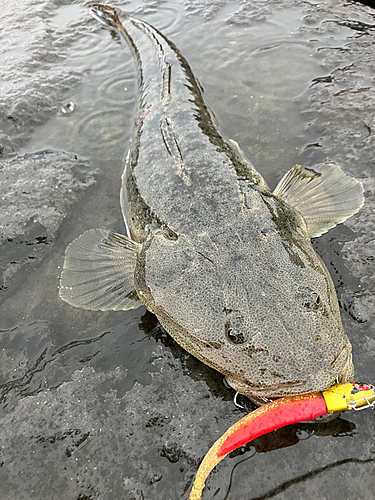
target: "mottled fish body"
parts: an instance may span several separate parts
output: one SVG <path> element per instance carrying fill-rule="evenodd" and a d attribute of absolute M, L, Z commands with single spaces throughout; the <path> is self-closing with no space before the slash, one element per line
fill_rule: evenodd
<path fill-rule="evenodd" d="M 223 373 L 231 386 L 258 403 L 280 396 L 325 390 L 334 383 L 352 381 L 351 345 L 343 330 L 336 294 L 328 271 L 313 249 L 310 240 L 357 212 L 363 204 L 363 187 L 334 164 L 318 165 L 311 168 L 293 167 L 272 192 L 235 143 L 223 140 L 203 99 L 201 89 L 188 64 L 173 43 L 148 24 L 121 13 L 113 7 L 97 4 L 92 7 L 92 14 L 104 24 L 118 30 L 131 48 L 138 67 L 138 108 L 133 139 L 122 178 L 121 204 L 128 235 L 124 236 L 105 230 L 89 230 L 67 248 L 59 296 L 74 306 L 95 310 L 126 309 L 138 306 L 141 300 L 179 344 L 203 362 Z"/>

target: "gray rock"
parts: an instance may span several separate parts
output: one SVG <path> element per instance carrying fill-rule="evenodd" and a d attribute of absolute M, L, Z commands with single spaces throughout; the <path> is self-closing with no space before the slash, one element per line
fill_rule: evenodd
<path fill-rule="evenodd" d="M 35 153 L 18 156 L 2 160 L 0 164 L 0 189 L 3 194 L 0 199 L 0 209 L 2 216 L 0 223 L 0 244 L 19 235 L 28 236 L 26 227 L 29 222 L 43 226 L 48 239 L 52 239 L 71 205 L 77 198 L 78 193 L 94 183 L 94 173 L 90 170 L 88 161 L 78 157 L 74 154 L 51 150 L 46 150 Z"/>

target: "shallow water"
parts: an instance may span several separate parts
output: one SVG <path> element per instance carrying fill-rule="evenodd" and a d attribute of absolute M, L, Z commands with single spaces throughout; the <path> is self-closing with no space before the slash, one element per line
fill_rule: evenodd
<path fill-rule="evenodd" d="M 56 498 L 83 499 L 185 499 L 199 462 L 214 441 L 243 414 L 232 403 L 233 391 L 224 387 L 221 376 L 182 351 L 143 307 L 131 312 L 104 313 L 77 310 L 57 299 L 58 278 L 67 244 L 90 227 L 102 227 L 124 232 L 119 203 L 120 178 L 134 120 L 135 70 L 129 50 L 115 34 L 101 27 L 88 15 L 88 2 L 41 1 L 35 5 L 28 1 L 25 19 L 15 17 L 10 3 L 5 11 L 8 39 L 1 68 L 6 72 L 4 97 L 0 98 L 2 152 L 0 178 L 7 190 L 2 198 L 6 211 L 0 258 L 2 269 L 0 351 L 0 478 L 2 499 Z M 295 162 L 308 166 L 321 161 L 337 161 L 345 171 L 363 180 L 368 197 L 361 214 L 313 242 L 332 274 L 339 297 L 344 326 L 352 342 L 357 379 L 374 383 L 374 234 L 373 230 L 375 62 L 372 42 L 375 29 L 375 12 L 361 5 L 344 3 L 220 1 L 183 0 L 179 1 L 127 2 L 123 8 L 163 31 L 183 53 L 203 87 L 205 100 L 215 115 L 223 136 L 236 140 L 272 188 Z M 319 499 L 374 498 L 374 415 L 368 410 L 322 425 L 299 424 L 253 442 L 224 460 L 208 480 L 204 499 L 303 498 Z M 27 28 L 28 44 L 22 45 L 16 37 Z M 33 158 L 34 151 L 60 151 Z M 37 170 L 42 159 L 46 169 Z M 7 184 L 11 174 L 18 177 Z"/>

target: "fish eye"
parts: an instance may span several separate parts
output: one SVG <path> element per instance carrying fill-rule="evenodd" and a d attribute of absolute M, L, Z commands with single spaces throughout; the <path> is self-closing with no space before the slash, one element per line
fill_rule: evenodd
<path fill-rule="evenodd" d="M 226 334 L 227 332 L 227 335 L 228 339 L 232 341 L 232 342 L 236 342 L 237 341 L 237 337 L 233 331 L 233 328 L 228 328 Z"/>
<path fill-rule="evenodd" d="M 302 301 L 303 306 L 308 310 L 306 311 L 317 311 L 320 307 L 322 303 L 319 294 L 308 288 L 302 288 L 302 286 L 299 290 L 299 294 L 298 295 Z"/>
<path fill-rule="evenodd" d="M 315 292 L 311 292 L 311 301 L 307 301 L 309 302 L 308 306 L 309 310 L 316 310 L 318 309 L 321 302 L 320 296 Z"/>
<path fill-rule="evenodd" d="M 236 331 L 235 328 L 231 327 L 226 327 L 226 335 L 229 341 L 234 344 L 243 344 L 246 340 L 243 334 L 243 333 Z"/>

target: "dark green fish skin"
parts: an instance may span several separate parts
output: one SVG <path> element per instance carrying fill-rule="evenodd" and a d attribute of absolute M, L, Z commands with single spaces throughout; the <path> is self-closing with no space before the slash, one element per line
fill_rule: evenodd
<path fill-rule="evenodd" d="M 211 115 L 204 102 L 201 88 L 188 64 L 174 44 L 149 24 L 123 14 L 111 7 L 98 4 L 92 7 L 94 17 L 120 32 L 132 50 L 138 69 L 138 106 L 134 133 L 122 180 L 121 204 L 129 237 L 137 244 L 136 265 L 133 276 L 135 292 L 147 308 L 155 314 L 166 331 L 184 348 L 203 362 L 224 374 L 230 385 L 259 404 L 276 397 L 326 389 L 334 383 L 353 380 L 351 345 L 343 330 L 336 294 L 328 271 L 312 247 L 310 240 L 315 222 L 313 211 L 310 219 L 304 217 L 279 188 L 280 195 L 271 192 L 262 178 L 240 151 L 222 138 Z M 300 168 L 290 174 L 293 180 L 305 182 L 307 195 L 312 182 L 328 182 L 320 171 Z M 313 230 L 320 234 L 337 223 L 318 222 Z M 347 178 L 338 167 L 332 167 L 335 175 Z M 349 177 L 351 184 L 359 184 Z"/>

